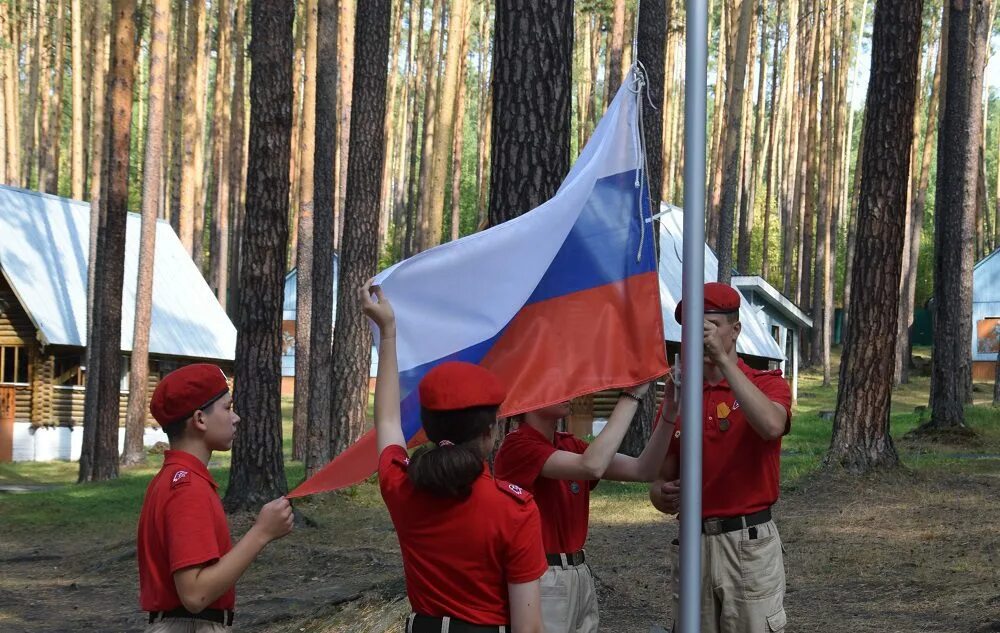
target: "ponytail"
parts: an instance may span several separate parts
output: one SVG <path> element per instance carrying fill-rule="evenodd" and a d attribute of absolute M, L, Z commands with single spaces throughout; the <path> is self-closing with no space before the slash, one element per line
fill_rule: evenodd
<path fill-rule="evenodd" d="M 482 445 L 481 437 L 496 422 L 497 406 L 486 406 L 458 410 L 442 411 L 422 409 L 421 415 L 425 431 L 434 445 L 421 447 L 413 454 L 407 469 L 409 479 L 415 487 L 438 497 L 465 499 L 471 494 L 473 484 L 483 471 L 486 455 Z M 446 441 L 451 445 L 437 445 Z"/>

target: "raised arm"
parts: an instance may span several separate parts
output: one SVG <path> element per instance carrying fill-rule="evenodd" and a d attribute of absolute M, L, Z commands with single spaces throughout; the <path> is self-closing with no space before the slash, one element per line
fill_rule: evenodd
<path fill-rule="evenodd" d="M 387 447 L 392 445 L 407 446 L 401 425 L 399 376 L 396 349 L 396 323 L 393 310 L 382 289 L 371 280 L 359 290 L 363 313 L 378 325 L 380 339 L 379 358 L 374 399 L 374 422 L 376 434 L 377 448 L 379 455 Z"/>
<path fill-rule="evenodd" d="M 542 467 L 541 475 L 551 479 L 578 480 L 596 480 L 602 478 L 615 456 L 619 447 L 638 408 L 639 403 L 637 399 L 623 395 L 619 399 L 606 425 L 602 431 L 582 454 L 559 450 L 553 453 Z M 643 384 L 630 391 L 640 400 L 648 390 L 649 384 Z"/>
<path fill-rule="evenodd" d="M 605 479 L 616 481 L 630 481 L 649 482 L 656 478 L 665 455 L 673 432 L 678 411 L 672 374 L 668 374 L 665 378 L 664 400 L 660 410 L 661 416 L 640 455 L 636 457 L 618 453 L 614 456 L 604 475 Z"/>

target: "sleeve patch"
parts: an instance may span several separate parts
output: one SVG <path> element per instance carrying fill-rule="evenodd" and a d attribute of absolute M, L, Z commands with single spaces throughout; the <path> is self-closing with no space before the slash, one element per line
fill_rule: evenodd
<path fill-rule="evenodd" d="M 171 489 L 177 488 L 178 486 L 183 485 L 189 484 L 191 480 L 189 476 L 189 471 L 185 470 L 179 470 L 174 473 L 172 478 L 171 485 Z"/>
<path fill-rule="evenodd" d="M 497 488 L 508 496 L 516 500 L 522 504 L 529 502 L 532 499 L 532 495 L 521 487 L 517 485 L 496 478 L 495 481 Z"/>

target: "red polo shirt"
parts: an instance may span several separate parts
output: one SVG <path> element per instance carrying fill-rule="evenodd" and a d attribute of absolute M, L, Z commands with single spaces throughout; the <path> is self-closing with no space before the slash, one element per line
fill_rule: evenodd
<path fill-rule="evenodd" d="M 583 549 L 587 537 L 589 520 L 589 493 L 600 482 L 584 480 L 561 480 L 542 477 L 541 472 L 546 461 L 558 450 L 582 454 L 589 444 L 570 433 L 556 432 L 553 441 L 548 440 L 543 434 L 527 424 L 521 424 L 517 429 L 506 436 L 494 461 L 494 470 L 497 477 L 519 485 L 533 494 L 541 515 L 543 542 L 547 553 L 572 553 Z"/>
<path fill-rule="evenodd" d="M 408 596 L 413 612 L 432 617 L 448 616 L 481 626 L 510 625 L 508 585 L 534 581 L 545 573 L 547 566 L 540 538 L 541 531 L 538 511 L 530 495 L 516 486 L 494 479 L 485 466 L 468 499 L 440 498 L 415 488 L 407 475 L 409 460 L 406 450 L 394 444 L 381 452 L 378 471 L 381 492 L 396 530 L 402 555 Z"/>
<path fill-rule="evenodd" d="M 702 518 L 723 518 L 750 514 L 769 507 L 778 499 L 779 489 L 781 439 L 765 440 L 749 424 L 727 381 L 723 381 L 715 385 L 703 384 L 703 475 Z M 791 419 L 791 391 L 780 370 L 754 370 L 739 359 L 738 367 L 764 395 L 786 409 L 788 425 Z M 668 454 L 680 455 L 681 416 L 678 417 L 674 434 L 668 449 Z"/>
<path fill-rule="evenodd" d="M 141 609 L 145 611 L 164 611 L 182 607 L 172 574 L 187 567 L 212 564 L 232 549 L 228 524 L 217 490 L 218 486 L 203 463 L 193 455 L 182 451 L 167 450 L 161 470 L 151 481 L 147 489 L 138 525 L 137 556 L 139 575 Z M 231 588 L 207 608 L 215 609 L 233 609 L 235 605 L 235 588 Z"/>

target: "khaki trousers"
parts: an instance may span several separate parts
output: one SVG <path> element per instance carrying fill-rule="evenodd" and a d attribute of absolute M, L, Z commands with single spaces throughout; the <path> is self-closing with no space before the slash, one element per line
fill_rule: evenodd
<path fill-rule="evenodd" d="M 786 619 L 783 603 L 785 588 L 785 576 L 782 546 L 778 531 L 773 521 L 756 526 L 756 539 L 750 539 L 751 528 L 715 535 L 701 535 L 701 633 L 781 633 L 785 631 Z M 679 611 L 680 576 L 679 571 L 679 546 L 675 540 L 670 546 L 672 603 L 675 625 Z"/>
<path fill-rule="evenodd" d="M 597 598 L 593 578 L 589 567 L 585 564 L 575 566 L 550 566 L 547 572 L 540 578 L 541 609 L 545 633 L 597 633 L 599 618 Z"/>
<path fill-rule="evenodd" d="M 191 618 L 168 618 L 148 625 L 144 633 L 231 633 L 233 629 L 218 623 L 209 621 Z"/>

